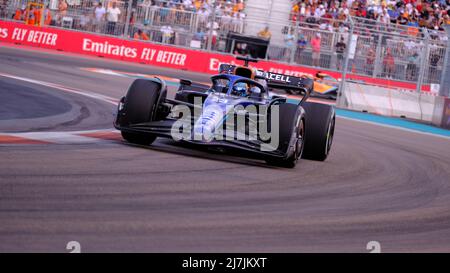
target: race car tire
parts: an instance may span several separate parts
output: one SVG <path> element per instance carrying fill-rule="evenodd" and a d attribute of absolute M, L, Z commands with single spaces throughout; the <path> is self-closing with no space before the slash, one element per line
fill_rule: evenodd
<path fill-rule="evenodd" d="M 121 134 L 124 139 L 129 142 L 134 144 L 145 145 L 150 145 L 156 140 L 156 136 L 150 134 L 146 134 L 134 133 L 122 131 Z"/>
<path fill-rule="evenodd" d="M 301 106 L 305 109 L 306 123 L 305 145 L 304 147 L 303 158 L 318 161 L 324 161 L 328 157 L 332 144 L 334 135 L 335 123 L 335 110 L 333 106 L 318 103 L 306 102 Z"/>
<path fill-rule="evenodd" d="M 165 90 L 161 90 L 162 86 L 160 82 L 151 80 L 141 79 L 136 79 L 131 85 L 126 95 L 124 107 L 125 115 L 121 118 L 120 123 L 126 126 L 156 120 L 158 105 L 162 99 L 161 97 L 166 95 Z M 129 142 L 144 145 L 150 145 L 157 138 L 154 135 L 134 132 L 122 131 L 123 138 Z"/>
<path fill-rule="evenodd" d="M 278 150 L 282 152 L 286 155 L 284 158 L 272 157 L 267 158 L 266 162 L 271 165 L 288 168 L 294 168 L 301 157 L 304 149 L 305 129 L 305 120 L 304 113 L 299 105 L 287 103 L 279 105 L 279 145 Z"/>

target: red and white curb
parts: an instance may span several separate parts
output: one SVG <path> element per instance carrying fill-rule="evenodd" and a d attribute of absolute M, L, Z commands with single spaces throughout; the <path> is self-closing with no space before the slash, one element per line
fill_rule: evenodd
<path fill-rule="evenodd" d="M 121 141 L 122 139 L 119 131 L 111 129 L 107 129 L 105 130 L 77 131 L 63 132 L 38 132 L 16 133 L 0 133 L 0 145 L 23 144 L 90 144 L 99 143 L 107 141 Z"/>

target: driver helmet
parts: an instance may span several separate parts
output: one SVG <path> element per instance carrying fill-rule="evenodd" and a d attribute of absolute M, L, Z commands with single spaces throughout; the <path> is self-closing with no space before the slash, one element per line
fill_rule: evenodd
<path fill-rule="evenodd" d="M 248 88 L 247 84 L 243 82 L 237 82 L 233 87 L 233 93 L 239 96 L 247 96 L 248 92 L 247 93 Z"/>

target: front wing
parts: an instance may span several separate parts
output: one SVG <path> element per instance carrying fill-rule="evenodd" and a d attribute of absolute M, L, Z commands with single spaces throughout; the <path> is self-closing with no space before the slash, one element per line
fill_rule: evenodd
<path fill-rule="evenodd" d="M 239 155 L 242 155 L 246 157 L 254 157 L 260 158 L 263 156 L 274 158 L 285 158 L 287 155 L 278 150 L 268 151 L 261 150 L 262 141 L 250 140 L 214 140 L 209 142 L 189 139 L 182 139 L 181 142 L 202 146 L 227 150 Z M 174 119 L 166 119 L 159 121 L 155 121 L 125 126 L 121 126 L 115 121 L 114 127 L 121 131 L 155 135 L 155 136 L 173 139 L 172 134 L 172 127 L 176 120 Z"/>

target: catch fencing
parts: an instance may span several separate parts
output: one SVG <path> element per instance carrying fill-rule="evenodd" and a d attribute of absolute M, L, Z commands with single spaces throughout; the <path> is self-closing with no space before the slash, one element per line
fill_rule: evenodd
<path fill-rule="evenodd" d="M 271 60 L 281 61 L 343 72 L 344 64 L 348 58 L 347 73 L 378 78 L 415 83 L 419 86 L 426 85 L 436 85 L 440 83 L 443 76 L 442 72 L 446 61 L 445 56 L 448 45 L 448 38 L 445 32 L 409 27 L 384 27 L 371 28 L 367 25 L 350 21 L 322 20 L 319 25 L 302 22 L 284 29 L 285 37 L 283 43 L 276 44 L 270 43 L 267 58 Z M 319 53 L 314 55 L 313 40 L 319 38 L 320 42 Z M 337 43 L 345 43 L 345 49 L 350 49 L 347 55 L 346 50 L 339 52 Z"/>

